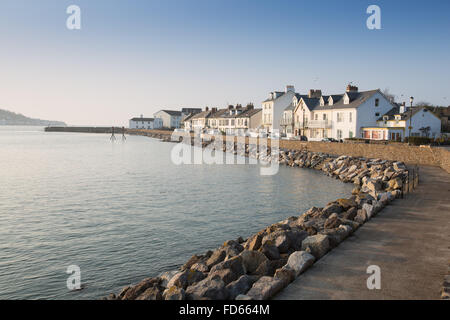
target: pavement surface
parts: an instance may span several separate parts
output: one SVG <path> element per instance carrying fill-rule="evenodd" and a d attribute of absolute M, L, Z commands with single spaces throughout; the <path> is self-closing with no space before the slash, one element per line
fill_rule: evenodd
<path fill-rule="evenodd" d="M 438 167 L 420 167 L 420 182 L 417 188 L 403 199 L 397 199 L 359 229 L 350 237 L 323 257 L 274 298 L 279 300 L 342 299 L 362 300 L 377 299 L 439 299 L 441 287 L 449 266 L 450 258 L 450 175 Z M 367 279 L 372 275 L 367 273 L 367 268 L 372 265 L 379 265 L 381 273 L 381 289 L 367 289 Z"/>

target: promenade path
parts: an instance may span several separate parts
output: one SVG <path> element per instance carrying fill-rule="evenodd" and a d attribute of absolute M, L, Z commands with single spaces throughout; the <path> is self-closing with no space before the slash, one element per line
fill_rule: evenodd
<path fill-rule="evenodd" d="M 275 299 L 301 300 L 318 299 L 439 299 L 441 286 L 449 266 L 450 252 L 450 174 L 437 167 L 420 167 L 420 183 L 414 192 L 401 199 L 396 200 L 320 260 L 275 297 Z M 369 290 L 366 283 L 369 276 L 365 271 L 369 265 L 378 265 L 381 269 L 381 290 Z"/>

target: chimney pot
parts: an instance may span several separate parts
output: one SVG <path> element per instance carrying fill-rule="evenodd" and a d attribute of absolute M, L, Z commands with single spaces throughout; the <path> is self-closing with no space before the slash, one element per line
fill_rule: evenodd
<path fill-rule="evenodd" d="M 346 92 L 358 92 L 358 87 L 356 86 L 354 86 L 350 84 L 348 84 L 346 88 Z"/>
<path fill-rule="evenodd" d="M 322 95 L 322 93 L 320 89 L 314 90 L 315 89 L 310 89 L 309 92 L 308 97 L 311 98 L 320 98 Z"/>

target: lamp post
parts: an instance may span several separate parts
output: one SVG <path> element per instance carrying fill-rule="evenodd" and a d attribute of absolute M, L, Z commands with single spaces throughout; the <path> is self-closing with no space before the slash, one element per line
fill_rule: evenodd
<path fill-rule="evenodd" d="M 414 97 L 411 96 L 410 99 L 410 116 L 409 131 L 408 144 L 410 144 L 411 133 L 412 125 L 412 108 Z"/>

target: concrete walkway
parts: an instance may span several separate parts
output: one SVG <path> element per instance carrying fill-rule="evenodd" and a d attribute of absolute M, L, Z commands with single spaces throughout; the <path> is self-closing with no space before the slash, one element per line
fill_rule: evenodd
<path fill-rule="evenodd" d="M 275 299 L 297 300 L 316 299 L 439 299 L 441 286 L 448 269 L 450 256 L 450 175 L 438 167 L 420 167 L 420 183 L 414 192 L 403 199 L 396 200 L 342 243 L 317 262 L 313 266 L 275 297 Z M 378 265 L 381 269 L 381 290 L 367 290 L 366 280 L 370 275 L 365 272 L 369 265 Z"/>

